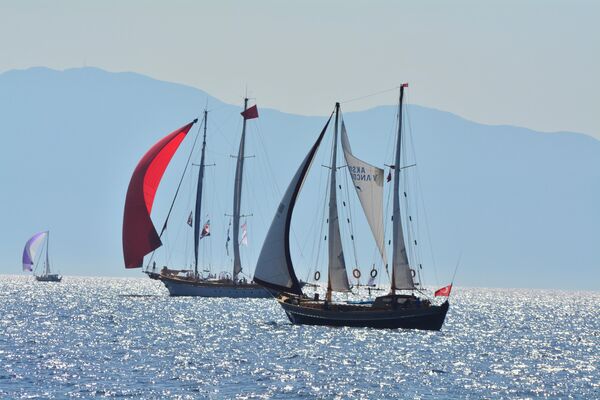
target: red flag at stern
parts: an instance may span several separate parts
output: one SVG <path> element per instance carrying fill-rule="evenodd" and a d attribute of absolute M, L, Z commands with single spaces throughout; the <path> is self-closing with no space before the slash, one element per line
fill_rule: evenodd
<path fill-rule="evenodd" d="M 452 288 L 452 284 L 448 285 L 435 291 L 434 296 L 437 297 L 449 297 Z"/>

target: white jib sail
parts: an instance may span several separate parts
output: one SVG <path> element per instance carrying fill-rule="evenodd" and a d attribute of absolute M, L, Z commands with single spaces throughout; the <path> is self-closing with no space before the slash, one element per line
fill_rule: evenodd
<path fill-rule="evenodd" d="M 347 165 L 357 194 L 383 261 L 385 266 L 387 263 L 385 248 L 383 209 L 383 191 L 384 173 L 383 169 L 371 165 L 355 157 L 352 153 L 344 122 L 342 121 L 341 143 Z"/>

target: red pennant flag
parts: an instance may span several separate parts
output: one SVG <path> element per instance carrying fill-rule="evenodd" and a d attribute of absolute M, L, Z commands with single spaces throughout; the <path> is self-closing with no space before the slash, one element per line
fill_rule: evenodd
<path fill-rule="evenodd" d="M 449 297 L 452 288 L 452 284 L 448 285 L 435 291 L 434 296 L 437 297 Z"/>
<path fill-rule="evenodd" d="M 408 87 L 408 83 L 404 83 L 400 86 L 404 88 Z"/>
<path fill-rule="evenodd" d="M 391 170 L 390 170 L 387 176 L 386 181 L 389 182 L 391 181 L 392 177 Z"/>
<path fill-rule="evenodd" d="M 242 112 L 241 113 L 245 120 L 257 118 L 259 117 L 258 110 L 256 105 L 255 105 L 251 107 Z"/>

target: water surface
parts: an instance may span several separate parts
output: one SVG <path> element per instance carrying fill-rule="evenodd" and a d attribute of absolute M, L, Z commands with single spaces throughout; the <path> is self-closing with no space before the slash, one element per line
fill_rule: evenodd
<path fill-rule="evenodd" d="M 455 288 L 446 322 L 441 332 L 292 326 L 278 305 L 272 300 L 253 299 L 248 300 L 187 298 L 170 298 L 160 283 L 149 279 L 85 278 L 66 277 L 61 284 L 38 283 L 24 277 L 0 276 L 0 397 L 5 398 L 237 398 L 241 399 L 264 398 L 295 399 L 328 398 L 371 399 L 423 398 L 600 398 L 600 293 L 539 290 L 467 289 Z"/>

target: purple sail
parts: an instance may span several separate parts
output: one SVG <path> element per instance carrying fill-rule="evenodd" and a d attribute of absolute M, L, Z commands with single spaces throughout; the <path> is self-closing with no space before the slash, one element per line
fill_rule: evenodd
<path fill-rule="evenodd" d="M 35 257 L 38 250 L 42 244 L 44 239 L 48 236 L 48 231 L 42 231 L 44 232 L 39 232 L 32 236 L 27 242 L 24 249 L 23 254 L 22 263 L 23 261 L 23 271 L 32 271 Z"/>

